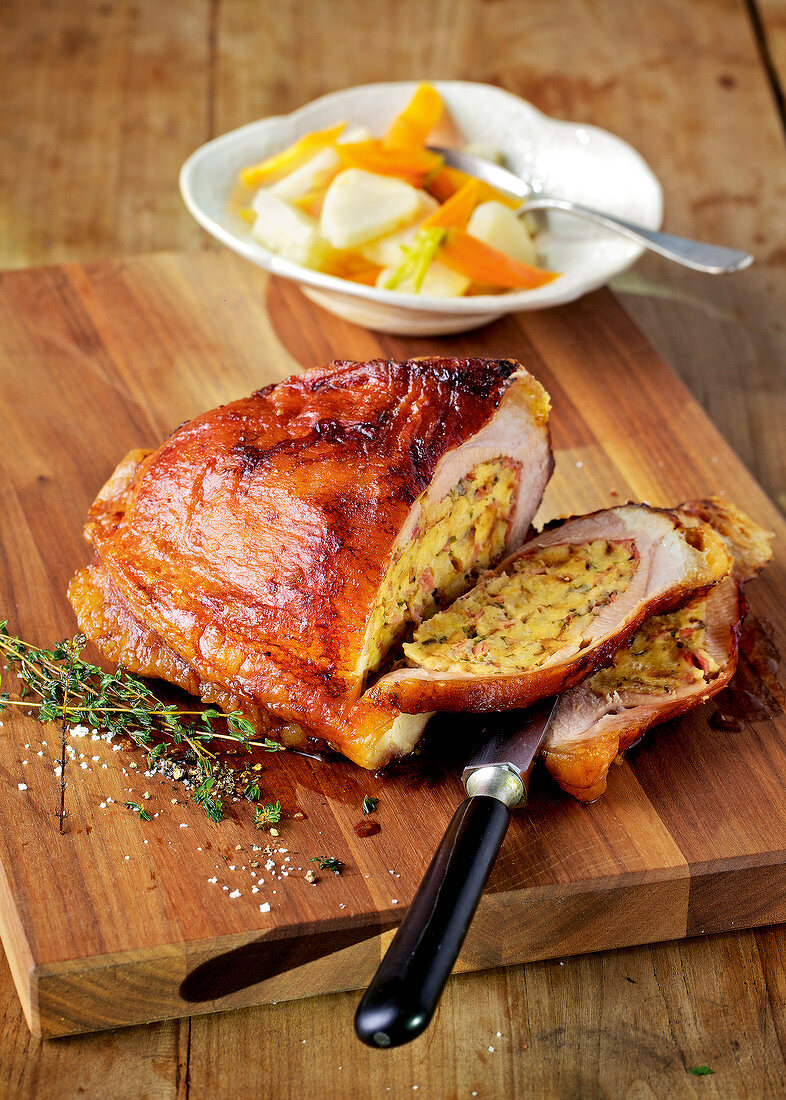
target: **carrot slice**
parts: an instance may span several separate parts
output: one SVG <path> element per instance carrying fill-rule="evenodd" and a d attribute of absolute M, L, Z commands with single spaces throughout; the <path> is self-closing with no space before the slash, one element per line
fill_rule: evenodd
<path fill-rule="evenodd" d="M 394 176 L 421 188 L 427 179 L 440 169 L 442 161 L 438 155 L 423 149 L 388 149 L 380 140 L 371 139 L 357 143 L 342 143 L 336 146 L 336 150 L 345 164 L 381 175 Z"/>
<path fill-rule="evenodd" d="M 436 227 L 465 229 L 471 214 L 477 204 L 479 188 L 479 181 L 470 177 L 461 188 L 423 221 L 422 228 Z"/>
<path fill-rule="evenodd" d="M 458 229 L 449 229 L 441 245 L 438 257 L 442 263 L 478 283 L 487 284 L 508 289 L 532 289 L 546 284 L 558 277 L 558 273 L 524 264 L 489 246 L 483 242 Z"/>
<path fill-rule="evenodd" d="M 431 84 L 423 83 L 418 87 L 406 108 L 394 119 L 383 140 L 385 147 L 392 149 L 409 149 L 423 147 L 429 133 L 441 118 L 444 108 L 441 96 Z"/>
<path fill-rule="evenodd" d="M 240 175 L 243 183 L 249 187 L 256 187 L 271 180 L 275 176 L 280 176 L 292 170 L 311 156 L 332 144 L 346 128 L 347 123 L 343 122 L 332 127 L 308 133 L 287 148 L 255 165 L 242 169 Z"/>
<path fill-rule="evenodd" d="M 292 200 L 292 204 L 304 213 L 318 220 L 319 218 L 327 189 L 322 187 L 311 191 Z"/>
<path fill-rule="evenodd" d="M 432 196 L 443 204 L 465 185 L 468 180 L 475 178 L 460 170 L 444 165 L 435 176 L 428 181 L 427 189 Z M 498 201 L 514 210 L 521 205 L 521 200 L 498 190 L 484 181 L 478 181 L 478 191 L 477 202 Z"/>
<path fill-rule="evenodd" d="M 336 252 L 323 266 L 322 270 L 326 273 L 345 279 L 367 285 L 374 285 L 382 269 L 381 265 L 373 264 L 358 253 L 350 251 Z"/>

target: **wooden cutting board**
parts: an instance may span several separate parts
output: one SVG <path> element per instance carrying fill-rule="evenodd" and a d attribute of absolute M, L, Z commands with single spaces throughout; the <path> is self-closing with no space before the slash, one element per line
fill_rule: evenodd
<path fill-rule="evenodd" d="M 0 275 L 0 343 L 2 612 L 14 633 L 46 646 L 76 630 L 64 593 L 70 577 L 88 556 L 80 531 L 89 504 L 120 456 L 133 447 L 154 445 L 184 419 L 305 367 L 340 358 L 429 354 L 515 356 L 543 382 L 552 395 L 556 470 L 539 519 L 608 506 L 631 498 L 669 505 L 688 497 L 723 492 L 776 532 L 776 560 L 748 589 L 754 620 L 771 624 L 777 644 L 785 645 L 786 524 L 686 391 L 607 291 L 547 313 L 508 318 L 467 336 L 413 341 L 368 333 L 321 312 L 290 285 L 273 281 L 225 252 L 145 257 Z M 432 747 L 423 766 L 385 781 L 347 764 L 263 753 L 261 783 L 266 798 L 279 799 L 288 815 L 275 839 L 254 829 L 250 804 L 233 803 L 223 824 L 211 824 L 175 782 L 143 775 L 144 758 L 88 736 L 71 740 L 64 834 L 57 834 L 59 731 L 18 713 L 4 716 L 0 758 L 0 931 L 28 1021 L 34 1032 L 53 1036 L 364 986 L 381 956 L 463 791 L 441 752 Z M 460 958 L 460 969 L 478 969 L 786 920 L 786 722 L 782 716 L 746 720 L 739 731 L 713 729 L 707 721 L 713 706 L 660 728 L 628 762 L 612 769 L 607 795 L 590 807 L 577 804 L 541 775 L 535 779 L 530 806 L 516 817 Z M 378 796 L 379 835 L 362 839 L 354 832 L 364 795 Z M 340 877 L 323 872 L 314 886 L 303 877 L 313 855 L 335 855 L 347 865 Z M 150 823 L 122 807 L 149 792 Z M 272 856 L 253 850 L 272 842 Z"/>

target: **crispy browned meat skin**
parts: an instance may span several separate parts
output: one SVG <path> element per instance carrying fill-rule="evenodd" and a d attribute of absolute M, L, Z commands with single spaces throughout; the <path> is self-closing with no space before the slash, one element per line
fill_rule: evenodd
<path fill-rule="evenodd" d="M 363 636 L 371 607 L 396 549 L 398 536 L 416 521 L 421 499 L 439 485 L 443 494 L 477 463 L 506 454 L 523 463 L 522 509 L 516 529 L 530 523 L 551 468 L 546 392 L 512 360 L 423 359 L 404 362 L 334 363 L 206 413 L 182 426 L 154 452 L 134 452 L 122 462 L 92 507 L 85 534 L 96 550 L 95 564 L 76 576 L 69 592 L 83 630 L 108 654 L 132 668 L 177 682 L 208 697 L 234 700 L 247 713 L 263 713 L 328 740 L 355 761 L 372 767 L 413 746 L 424 720 L 399 715 L 391 705 L 361 697 Z"/>
<path fill-rule="evenodd" d="M 709 524 L 721 535 L 734 560 L 734 574 L 740 582 L 745 582 L 756 576 L 772 558 L 772 542 L 773 534 L 756 523 L 744 512 L 733 504 L 717 496 L 703 499 L 688 501 L 678 506 L 676 510 L 681 514 Z"/>

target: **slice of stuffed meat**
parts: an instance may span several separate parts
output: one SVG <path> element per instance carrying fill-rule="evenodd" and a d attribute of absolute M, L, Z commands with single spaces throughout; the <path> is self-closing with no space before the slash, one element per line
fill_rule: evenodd
<path fill-rule="evenodd" d="M 720 536 L 711 526 L 696 519 L 682 519 L 677 512 L 630 504 L 565 521 L 528 542 L 493 571 L 484 575 L 473 589 L 421 625 L 404 649 L 408 665 L 383 676 L 368 693 L 374 699 L 407 712 L 442 711 L 495 711 L 525 706 L 541 697 L 565 690 L 608 662 L 650 615 L 671 610 L 712 586 L 729 573 L 733 561 Z"/>

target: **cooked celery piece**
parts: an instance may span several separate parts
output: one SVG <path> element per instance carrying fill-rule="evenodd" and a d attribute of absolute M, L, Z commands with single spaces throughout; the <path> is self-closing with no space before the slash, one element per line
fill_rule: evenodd
<path fill-rule="evenodd" d="M 521 263 L 537 266 L 537 255 L 535 246 L 523 222 L 511 209 L 496 201 L 488 201 L 478 205 L 472 213 L 465 232 L 493 248 L 510 256 Z"/>
<path fill-rule="evenodd" d="M 406 182 L 387 176 L 379 176 L 361 169 L 349 168 L 339 173 L 328 188 L 323 205 L 319 228 L 322 235 L 336 249 L 352 249 L 412 223 L 421 209 L 418 190 Z"/>
<path fill-rule="evenodd" d="M 421 222 L 430 214 L 439 208 L 439 203 L 426 192 L 418 191 L 420 208 L 414 224 L 363 245 L 358 250 L 365 259 L 386 268 L 395 270 L 401 262 L 404 256 L 403 248 L 411 246 L 415 239 Z"/>
<path fill-rule="evenodd" d="M 253 199 L 252 208 L 256 216 L 251 232 L 265 247 L 289 260 L 314 268 L 319 268 L 329 251 L 329 247 L 319 233 L 317 222 L 291 205 L 268 189 L 261 189 Z"/>
<path fill-rule="evenodd" d="M 398 283 L 392 288 L 401 293 L 420 294 L 439 298 L 463 296 L 471 283 L 468 278 L 453 271 L 435 260 L 430 263 L 421 283 L 416 287 L 414 277 L 411 276 Z M 383 268 L 376 281 L 376 287 L 384 289 L 391 289 L 388 284 L 395 273 L 394 268 Z"/>
<path fill-rule="evenodd" d="M 430 227 L 419 230 L 411 246 L 403 248 L 404 256 L 400 264 L 383 285 L 387 289 L 396 289 L 408 280 L 412 282 L 414 294 L 419 292 L 432 262 L 446 234 L 446 230 L 441 227 Z"/>

